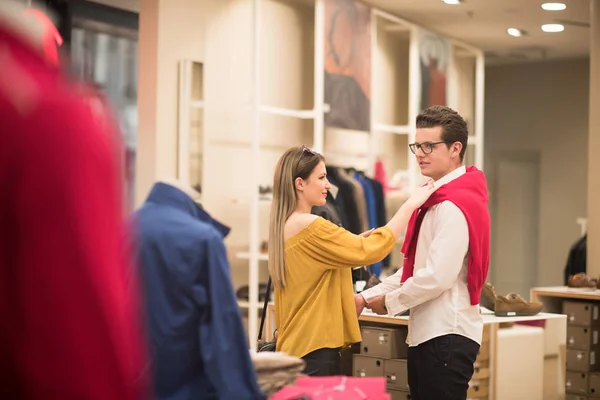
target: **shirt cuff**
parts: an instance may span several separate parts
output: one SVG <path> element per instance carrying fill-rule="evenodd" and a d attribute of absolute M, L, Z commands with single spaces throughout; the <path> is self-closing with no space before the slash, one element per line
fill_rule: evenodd
<path fill-rule="evenodd" d="M 363 291 L 359 294 L 363 297 L 367 303 L 372 299 L 379 296 L 384 294 L 382 289 L 378 287 L 380 285 L 378 285 Z"/>
<path fill-rule="evenodd" d="M 387 309 L 389 316 L 396 316 L 407 311 L 410 307 L 402 302 L 400 299 L 399 289 L 398 291 L 394 291 L 389 293 L 385 296 L 385 305 Z"/>

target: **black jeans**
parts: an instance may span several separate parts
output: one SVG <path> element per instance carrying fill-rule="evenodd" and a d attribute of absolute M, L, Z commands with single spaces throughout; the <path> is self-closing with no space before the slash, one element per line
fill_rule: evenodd
<path fill-rule="evenodd" d="M 301 358 L 306 362 L 304 373 L 310 376 L 328 376 L 341 375 L 340 360 L 340 348 L 332 349 L 334 348 L 324 348 L 313 351 Z"/>
<path fill-rule="evenodd" d="M 412 400 L 466 400 L 467 392 L 474 370 L 474 364 L 480 347 L 477 343 L 461 335 L 449 334 L 432 339 L 415 347 L 409 347 L 407 360 L 408 378 Z"/>

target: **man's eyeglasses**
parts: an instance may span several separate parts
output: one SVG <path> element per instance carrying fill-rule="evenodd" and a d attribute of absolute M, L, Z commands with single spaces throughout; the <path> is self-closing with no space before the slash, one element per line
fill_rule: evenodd
<path fill-rule="evenodd" d="M 433 152 L 435 145 L 445 143 L 453 143 L 449 141 L 440 141 L 438 142 L 434 142 L 414 143 L 408 145 L 410 149 L 413 154 L 416 154 L 417 150 L 421 150 L 424 154 L 430 154 Z"/>

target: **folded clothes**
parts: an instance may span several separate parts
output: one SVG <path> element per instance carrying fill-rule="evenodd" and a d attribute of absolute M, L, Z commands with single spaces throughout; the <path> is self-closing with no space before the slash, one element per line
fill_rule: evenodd
<path fill-rule="evenodd" d="M 261 389 L 265 394 L 269 398 L 282 388 L 289 385 L 293 385 L 298 377 L 301 376 L 305 366 L 305 362 L 301 359 L 297 357 L 291 356 L 278 352 L 251 352 L 251 357 L 256 371 L 258 384 Z"/>
<path fill-rule="evenodd" d="M 293 369 L 301 368 L 300 370 L 304 369 L 306 363 L 301 358 L 290 356 L 284 353 L 278 352 L 251 352 L 251 358 L 257 372 L 278 370 Z"/>

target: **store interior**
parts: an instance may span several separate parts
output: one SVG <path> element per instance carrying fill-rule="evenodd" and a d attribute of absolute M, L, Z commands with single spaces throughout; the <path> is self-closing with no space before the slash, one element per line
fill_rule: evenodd
<path fill-rule="evenodd" d="M 72 74 L 101 86 L 118 111 L 126 141 L 125 206 L 129 213 L 141 205 L 156 180 L 175 177 L 200 191 L 204 209 L 233 229 L 225 241 L 234 285 L 251 347 L 255 345 L 268 275 L 266 248 L 273 169 L 286 148 L 303 144 L 323 154 L 329 167 L 375 176 L 379 167 L 386 173 L 385 213 L 390 217 L 423 178 L 407 145 L 413 141 L 415 116 L 425 106 L 442 101 L 459 112 L 469 124 L 469 142 L 465 163 L 482 169 L 487 177 L 492 228 L 491 260 L 488 278 L 498 294 L 517 293 L 527 300 L 544 302 L 544 313 L 568 315 L 570 301 L 600 304 L 600 290 L 567 288 L 567 265 L 596 279 L 600 273 L 600 254 L 585 249 L 587 234 L 600 232 L 600 215 L 590 206 L 600 199 L 600 175 L 593 160 L 600 128 L 589 111 L 598 105 L 598 77 L 592 75 L 599 33 L 600 7 L 592 15 L 589 1 L 564 1 L 566 9 L 545 10 L 541 2 L 464 0 L 387 1 L 383 0 L 127 0 L 45 1 L 63 18 L 60 28 L 68 42 Z M 586 391 L 573 391 L 572 374 L 589 374 L 595 370 L 590 364 L 578 369 L 569 363 L 571 351 L 584 351 L 569 345 L 570 318 L 541 318 L 541 326 L 507 325 L 490 319 L 491 354 L 487 376 L 480 377 L 486 389 L 472 398 L 519 399 L 582 399 L 591 394 L 586 376 Z M 386 262 L 380 277 L 387 276 L 402 265 L 401 241 Z M 542 343 L 537 352 L 515 369 L 520 347 Z M 575 244 L 587 255 L 587 271 L 570 262 Z M 543 31 L 543 24 L 561 24 L 563 30 Z"/>

